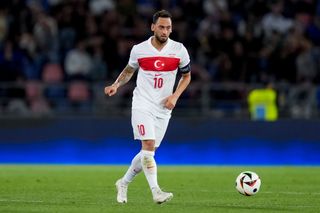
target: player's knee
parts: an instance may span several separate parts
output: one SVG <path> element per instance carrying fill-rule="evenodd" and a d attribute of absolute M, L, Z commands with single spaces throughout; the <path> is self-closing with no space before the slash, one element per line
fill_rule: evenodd
<path fill-rule="evenodd" d="M 144 150 L 151 151 L 155 151 L 155 141 L 153 140 L 143 140 L 142 143 L 142 149 Z"/>

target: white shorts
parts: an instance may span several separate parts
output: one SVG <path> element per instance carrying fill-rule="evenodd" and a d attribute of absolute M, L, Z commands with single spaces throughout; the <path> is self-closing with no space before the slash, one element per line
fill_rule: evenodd
<path fill-rule="evenodd" d="M 132 114 L 131 121 L 133 129 L 134 137 L 135 140 L 155 140 L 155 147 L 159 147 L 167 129 L 170 118 L 162 118 L 154 116 L 150 113 L 135 109 L 133 111 L 132 109 Z"/>

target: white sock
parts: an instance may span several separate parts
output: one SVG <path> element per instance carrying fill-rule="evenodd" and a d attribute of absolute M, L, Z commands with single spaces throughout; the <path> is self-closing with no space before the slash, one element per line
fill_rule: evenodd
<path fill-rule="evenodd" d="M 130 166 L 125 174 L 122 179 L 122 181 L 123 183 L 128 185 L 134 178 L 134 177 L 142 171 L 141 158 L 141 152 L 139 152 L 133 159 Z"/>
<path fill-rule="evenodd" d="M 150 151 L 142 150 L 141 153 L 141 160 L 142 168 L 143 170 L 150 187 L 151 191 L 152 190 L 155 188 L 159 188 L 157 178 L 157 166 L 154 157 L 155 153 L 154 151 Z"/>

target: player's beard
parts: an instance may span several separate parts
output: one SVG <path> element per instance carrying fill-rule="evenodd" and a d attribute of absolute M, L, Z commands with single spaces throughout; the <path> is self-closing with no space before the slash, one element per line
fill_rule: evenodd
<path fill-rule="evenodd" d="M 156 34 L 155 33 L 155 38 L 159 43 L 163 44 L 167 42 L 168 38 L 169 37 L 162 37 Z"/>

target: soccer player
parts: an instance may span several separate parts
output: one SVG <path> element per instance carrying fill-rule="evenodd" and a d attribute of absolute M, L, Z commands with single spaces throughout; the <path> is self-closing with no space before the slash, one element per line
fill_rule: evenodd
<path fill-rule="evenodd" d="M 150 187 L 153 197 L 154 202 L 161 203 L 168 201 L 173 197 L 172 193 L 162 191 L 158 185 L 157 176 L 157 165 L 154 158 L 155 150 L 159 147 L 164 136 L 171 116 L 171 112 L 175 106 L 178 99 L 191 81 L 189 54 L 183 44 L 172 40 L 169 37 L 172 31 L 172 25 L 171 14 L 165 10 L 157 11 L 153 16 L 153 21 L 151 28 L 153 35 L 148 40 L 133 46 L 130 55 L 129 62 L 112 85 L 105 87 L 105 94 L 110 96 L 116 95 L 117 89 L 129 81 L 136 70 L 138 70 L 136 86 L 133 93 L 131 122 L 133 127 L 134 139 L 141 140 L 142 149 L 133 159 L 130 166 L 124 176 L 116 182 L 117 194 L 117 202 L 122 203 L 127 203 L 127 193 L 128 185 L 139 172 L 143 171 Z M 176 76 L 178 71 L 182 74 L 175 91 L 173 92 Z"/>

